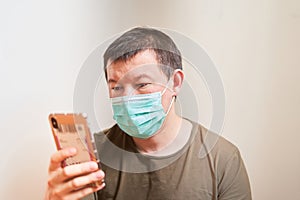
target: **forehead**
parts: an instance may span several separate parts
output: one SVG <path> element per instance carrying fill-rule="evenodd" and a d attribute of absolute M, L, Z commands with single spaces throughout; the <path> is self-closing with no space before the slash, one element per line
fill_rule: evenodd
<path fill-rule="evenodd" d="M 158 62 L 157 61 L 156 56 L 154 52 L 150 50 L 146 50 L 136 54 L 135 56 L 126 61 L 122 61 L 112 62 L 107 68 L 107 76 L 108 82 L 117 82 L 121 80 L 126 80 L 133 81 L 136 79 L 134 78 L 146 77 L 154 79 L 159 79 L 166 78 L 161 69 Z"/>

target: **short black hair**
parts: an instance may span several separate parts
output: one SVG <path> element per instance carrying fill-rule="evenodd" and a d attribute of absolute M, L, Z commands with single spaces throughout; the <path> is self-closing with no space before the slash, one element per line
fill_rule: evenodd
<path fill-rule="evenodd" d="M 109 59 L 113 62 L 122 61 L 127 61 L 132 58 L 137 54 L 145 50 L 153 50 L 156 56 L 157 62 L 167 67 L 163 67 L 162 70 L 169 79 L 171 75 L 175 69 L 182 69 L 182 59 L 181 54 L 179 50 L 173 40 L 167 35 L 161 31 L 153 28 L 145 27 L 136 27 L 126 32 L 119 37 L 113 42 L 109 46 L 103 55 L 104 59 L 104 66 L 105 76 L 107 80 L 107 72 L 106 70 Z"/>

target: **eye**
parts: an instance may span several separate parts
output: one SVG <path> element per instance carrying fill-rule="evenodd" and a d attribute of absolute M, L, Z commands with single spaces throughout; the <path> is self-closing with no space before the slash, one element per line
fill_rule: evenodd
<path fill-rule="evenodd" d="M 139 88 L 144 88 L 149 85 L 151 84 L 149 83 L 139 83 L 141 84 L 137 84 L 136 87 L 136 88 L 141 89 Z"/>
<path fill-rule="evenodd" d="M 111 88 L 113 91 L 119 91 L 123 89 L 123 87 L 121 86 L 115 86 Z"/>

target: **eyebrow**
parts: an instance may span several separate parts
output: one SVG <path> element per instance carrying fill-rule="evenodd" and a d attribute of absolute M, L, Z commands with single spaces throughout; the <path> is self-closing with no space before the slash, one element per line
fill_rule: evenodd
<path fill-rule="evenodd" d="M 139 80 L 143 78 L 147 78 L 151 80 L 153 80 L 153 78 L 147 74 L 141 74 L 133 78 L 133 80 L 134 82 Z M 108 80 L 108 83 L 116 83 L 119 81 L 115 81 L 117 80 L 111 78 L 111 79 Z"/>
<path fill-rule="evenodd" d="M 135 82 L 136 81 L 143 78 L 147 78 L 151 80 L 152 80 L 152 77 L 147 74 L 141 74 L 134 78 Z"/>
<path fill-rule="evenodd" d="M 109 79 L 108 82 L 109 83 L 116 83 L 117 81 L 113 79 Z"/>

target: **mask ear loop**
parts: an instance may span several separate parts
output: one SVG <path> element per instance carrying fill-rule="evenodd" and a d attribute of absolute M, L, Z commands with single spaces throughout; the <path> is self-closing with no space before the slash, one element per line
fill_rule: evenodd
<path fill-rule="evenodd" d="M 175 98 L 175 96 L 173 96 L 170 104 L 168 109 L 166 113 L 167 116 L 171 108 Z"/>
<path fill-rule="evenodd" d="M 175 96 L 173 96 L 167 111 L 166 114 L 167 116 L 171 108 L 175 98 L 177 97 Z M 161 96 L 165 93 L 168 88 L 169 82 L 170 84 L 171 79 L 169 80 L 168 81 L 164 90 L 161 92 Z M 175 70 L 174 70 L 173 74 L 177 72 L 177 71 L 181 71 L 181 69 L 177 69 Z"/>
<path fill-rule="evenodd" d="M 169 106 L 165 115 L 169 115 L 168 114 L 171 108 L 173 103 L 176 96 L 173 96 Z M 169 89 L 168 86 L 168 85 L 170 81 L 171 80 L 169 80 L 166 87 L 165 88 L 161 93 L 161 98 L 163 96 L 167 89 Z"/>

